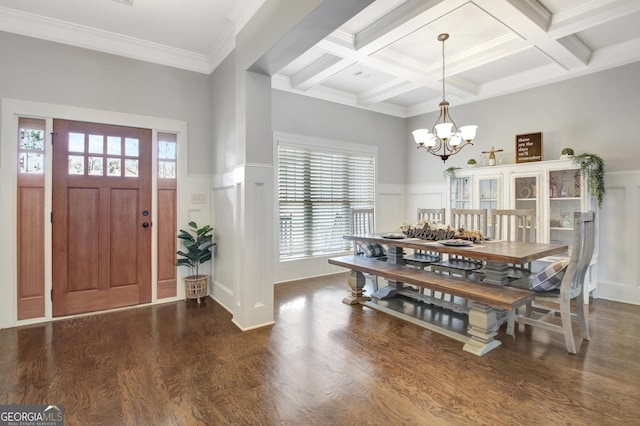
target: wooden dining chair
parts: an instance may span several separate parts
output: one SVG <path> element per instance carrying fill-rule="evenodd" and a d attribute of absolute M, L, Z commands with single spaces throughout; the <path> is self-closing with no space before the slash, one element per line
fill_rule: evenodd
<path fill-rule="evenodd" d="M 422 269 L 426 268 L 433 263 L 441 260 L 439 253 L 425 250 L 414 250 L 414 252 L 403 257 L 405 258 L 406 264 Z M 418 221 L 423 220 L 430 224 L 444 224 L 445 220 L 446 211 L 444 208 L 438 209 L 433 209 L 419 208 L 417 212 Z"/>
<path fill-rule="evenodd" d="M 545 270 L 539 273 L 544 278 L 527 283 L 523 280 L 508 284 L 513 286 L 531 288 L 533 283 L 536 288 L 548 290 L 537 292 L 535 300 L 526 305 L 525 314 L 516 316 L 516 320 L 520 325 L 537 327 L 564 335 L 567 351 L 576 354 L 576 345 L 572 328 L 572 321 L 576 319 L 580 326 L 582 339 L 590 340 L 588 325 L 588 307 L 584 300 L 585 278 L 593 255 L 595 243 L 595 212 L 574 212 L 574 224 L 573 247 L 570 259 L 558 288 L 550 288 L 555 284 L 553 280 L 554 274 L 549 273 Z M 571 301 L 575 302 L 575 313 L 571 312 Z M 560 324 L 553 320 L 560 315 Z M 512 328 L 514 324 L 509 324 L 507 329 Z"/>
<path fill-rule="evenodd" d="M 478 230 L 483 236 L 487 236 L 487 209 L 451 209 L 451 227 L 457 231 L 461 229 L 468 230 Z M 449 255 L 447 259 L 431 264 L 432 271 L 452 275 L 458 275 L 467 278 L 471 276 L 476 271 L 482 268 L 482 262 L 466 257 L 454 255 Z"/>
<path fill-rule="evenodd" d="M 371 234 L 375 233 L 375 214 L 373 208 L 353 208 L 351 216 L 351 234 Z M 375 258 L 382 260 L 386 260 L 384 249 L 380 244 L 373 244 L 359 243 L 354 240 L 353 245 L 354 255 Z M 374 292 L 378 290 L 378 277 L 371 274 L 364 273 L 365 279 L 365 283 L 370 281 Z"/>
<path fill-rule="evenodd" d="M 491 230 L 489 238 L 497 240 L 513 241 L 536 242 L 536 234 L 535 209 L 494 209 L 491 214 Z"/>
<path fill-rule="evenodd" d="M 491 229 L 489 237 L 494 240 L 532 242 L 536 242 L 536 218 L 534 209 L 497 209 L 492 211 L 491 218 Z M 524 264 L 514 264 L 510 265 L 510 270 L 507 272 L 510 278 L 517 279 L 528 276 L 531 272 L 531 262 Z"/>

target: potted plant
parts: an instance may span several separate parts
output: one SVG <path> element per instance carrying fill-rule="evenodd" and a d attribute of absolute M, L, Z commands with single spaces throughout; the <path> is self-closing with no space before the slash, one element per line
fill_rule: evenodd
<path fill-rule="evenodd" d="M 452 179 L 455 178 L 456 172 L 456 171 L 460 169 L 460 167 L 456 167 L 452 166 L 443 171 L 443 175 L 445 178 L 448 177 Z"/>
<path fill-rule="evenodd" d="M 604 178 L 605 174 L 604 165 L 604 160 L 596 154 L 585 153 L 573 157 L 573 162 L 579 166 L 581 174 L 587 178 L 588 186 L 590 192 L 598 201 L 599 208 L 601 205 L 606 191 Z"/>
<path fill-rule="evenodd" d="M 469 167 L 471 168 L 476 167 L 477 163 L 475 159 L 472 158 L 467 161 L 468 168 Z"/>
<path fill-rule="evenodd" d="M 571 148 L 566 147 L 562 149 L 561 154 L 561 159 L 564 159 L 572 157 L 574 154 L 574 150 Z"/>
<path fill-rule="evenodd" d="M 176 262 L 176 266 L 187 266 L 191 275 L 184 277 L 185 288 L 185 292 L 187 299 L 197 299 L 198 305 L 200 302 L 200 298 L 207 296 L 208 284 L 208 275 L 199 275 L 199 265 L 209 261 L 212 257 L 212 252 L 211 248 L 216 244 L 212 242 L 213 237 L 212 233 L 214 229 L 209 224 L 199 228 L 196 222 L 192 221 L 188 224 L 191 230 L 187 231 L 180 229 L 178 236 L 187 251 L 179 250 L 177 252 L 178 258 Z"/>

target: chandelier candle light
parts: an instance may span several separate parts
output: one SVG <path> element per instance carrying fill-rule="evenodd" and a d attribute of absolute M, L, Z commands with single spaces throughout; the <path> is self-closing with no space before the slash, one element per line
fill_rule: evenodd
<path fill-rule="evenodd" d="M 470 144 L 473 145 L 472 140 L 475 139 L 477 126 L 473 125 L 463 126 L 459 128 L 449 114 L 449 103 L 445 97 L 445 58 L 444 47 L 445 41 L 449 38 L 449 34 L 444 33 L 439 35 L 437 39 L 442 42 L 442 100 L 439 105 L 440 113 L 430 133 L 429 129 L 418 129 L 412 132 L 416 143 L 418 144 L 417 148 L 424 148 L 431 154 L 439 157 L 445 162 L 452 155 L 458 153 L 461 149 Z"/>

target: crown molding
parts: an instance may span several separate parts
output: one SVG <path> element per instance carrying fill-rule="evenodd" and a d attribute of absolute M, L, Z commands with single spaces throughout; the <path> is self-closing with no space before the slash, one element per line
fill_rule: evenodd
<path fill-rule="evenodd" d="M 210 74 L 212 67 L 209 59 L 204 55 L 151 42 L 67 22 L 7 8 L 0 7 L 0 30 L 36 38 L 126 57 L 201 73 Z"/>

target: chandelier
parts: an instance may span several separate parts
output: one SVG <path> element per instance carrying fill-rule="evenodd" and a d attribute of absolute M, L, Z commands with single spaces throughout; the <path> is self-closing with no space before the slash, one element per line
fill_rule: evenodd
<path fill-rule="evenodd" d="M 444 33 L 439 35 L 437 39 L 442 42 L 442 100 L 439 105 L 440 113 L 430 133 L 429 129 L 418 129 L 412 132 L 418 149 L 422 148 L 426 149 L 428 153 L 440 157 L 444 162 L 452 155 L 458 153 L 461 149 L 470 144 L 473 145 L 472 140 L 475 139 L 477 126 L 473 125 L 463 126 L 459 128 L 449 114 L 449 103 L 445 97 L 445 41 L 449 38 L 449 34 Z"/>

